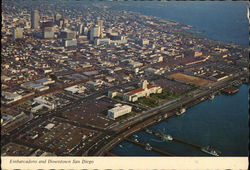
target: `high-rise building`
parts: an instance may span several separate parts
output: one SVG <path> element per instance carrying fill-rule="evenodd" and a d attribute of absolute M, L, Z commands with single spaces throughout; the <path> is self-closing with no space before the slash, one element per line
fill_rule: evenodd
<path fill-rule="evenodd" d="M 31 17 L 31 28 L 34 29 L 38 29 L 39 27 L 40 18 L 38 10 L 34 10 L 33 12 L 32 10 Z"/>
<path fill-rule="evenodd" d="M 77 29 L 78 35 L 83 35 L 83 24 L 79 24 Z"/>
<path fill-rule="evenodd" d="M 57 14 L 54 15 L 54 20 L 55 22 L 60 20 L 61 18 L 62 20 L 62 15 L 57 13 Z"/>
<path fill-rule="evenodd" d="M 93 39 L 100 37 L 100 31 L 101 33 L 100 28 L 98 25 L 96 25 L 90 29 L 90 40 L 93 41 L 95 40 Z"/>
<path fill-rule="evenodd" d="M 15 39 L 19 39 L 23 38 L 23 29 L 21 28 L 15 28 L 13 34 L 13 38 Z"/>
<path fill-rule="evenodd" d="M 76 32 L 72 31 L 62 31 L 60 34 L 61 38 L 66 39 L 75 39 L 76 37 Z"/>
<path fill-rule="evenodd" d="M 97 19 L 97 24 L 100 28 L 100 36 L 103 37 L 103 32 L 102 34 L 103 30 L 103 20 L 101 19 Z"/>
<path fill-rule="evenodd" d="M 48 38 L 54 38 L 55 35 L 54 34 L 53 28 L 51 27 L 45 27 L 43 30 L 43 38 L 47 39 Z"/>

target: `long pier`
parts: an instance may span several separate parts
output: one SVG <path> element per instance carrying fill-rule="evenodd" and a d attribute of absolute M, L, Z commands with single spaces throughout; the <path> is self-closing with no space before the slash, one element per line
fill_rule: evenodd
<path fill-rule="evenodd" d="M 189 142 L 179 138 L 173 137 L 171 136 L 173 141 L 174 141 L 185 144 L 189 145 L 198 149 L 201 149 L 203 146 Z M 161 139 L 164 138 L 165 134 L 161 133 L 160 131 L 156 131 L 145 128 L 146 131 L 150 131 L 147 133 L 150 133 L 157 137 Z"/>
<path fill-rule="evenodd" d="M 161 149 L 151 146 L 152 147 L 152 151 L 159 153 L 163 155 L 170 156 L 176 156 L 174 154 L 164 151 Z M 145 144 L 141 142 L 137 142 L 131 139 L 127 138 L 124 139 L 129 142 L 144 148 L 146 147 L 146 144 Z"/>
<path fill-rule="evenodd" d="M 176 141 L 180 143 L 186 144 L 196 148 L 199 149 L 203 148 L 203 146 L 189 142 L 179 138 L 173 137 L 172 137 L 174 141 Z"/>

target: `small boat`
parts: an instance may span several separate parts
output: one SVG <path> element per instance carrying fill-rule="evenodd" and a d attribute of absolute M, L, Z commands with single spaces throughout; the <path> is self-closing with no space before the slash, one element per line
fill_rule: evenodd
<path fill-rule="evenodd" d="M 146 132 L 152 134 L 152 131 L 150 129 L 146 129 Z"/>
<path fill-rule="evenodd" d="M 219 156 L 219 154 L 220 152 L 213 149 L 209 146 L 207 146 L 202 148 L 201 147 L 201 151 L 202 151 L 211 155 L 215 156 Z"/>
<path fill-rule="evenodd" d="M 120 144 L 119 147 L 122 148 L 124 147 Z"/>
<path fill-rule="evenodd" d="M 138 136 L 136 135 L 132 135 L 136 138 L 138 138 Z"/>
<path fill-rule="evenodd" d="M 174 140 L 173 139 L 173 137 L 169 135 L 168 135 L 163 138 L 170 141 Z"/>
<path fill-rule="evenodd" d="M 176 113 L 176 115 L 181 115 L 186 112 L 186 109 L 185 108 L 181 108 L 179 112 Z"/>
<path fill-rule="evenodd" d="M 139 142 L 137 138 L 135 138 L 134 141 L 138 143 Z"/>
<path fill-rule="evenodd" d="M 211 100 L 213 100 L 215 97 L 215 95 L 212 95 L 208 98 Z"/>
<path fill-rule="evenodd" d="M 148 142 L 145 147 L 145 149 L 149 151 L 153 149 L 152 148 Z"/>

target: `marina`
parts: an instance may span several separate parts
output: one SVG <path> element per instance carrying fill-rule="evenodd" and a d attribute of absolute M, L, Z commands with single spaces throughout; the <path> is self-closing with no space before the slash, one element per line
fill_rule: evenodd
<path fill-rule="evenodd" d="M 159 148 L 157 148 L 153 146 L 151 146 L 147 144 L 145 144 L 141 142 L 135 142 L 134 140 L 127 138 L 125 138 L 125 141 L 132 143 L 141 147 L 145 149 L 146 150 L 151 151 L 151 150 L 155 152 L 159 153 L 166 156 L 175 156 L 174 154 L 170 153 Z"/>
<path fill-rule="evenodd" d="M 171 135 L 167 135 L 160 131 L 156 131 L 148 129 L 146 129 L 146 133 L 147 132 L 156 136 L 157 137 L 158 137 L 164 141 L 172 141 L 172 140 L 180 143 L 189 145 L 202 151 L 210 155 L 215 156 L 219 156 L 219 151 L 214 150 L 214 149 L 209 146 L 206 146 L 206 147 L 196 144 L 192 143 L 182 139 L 170 136 Z"/>

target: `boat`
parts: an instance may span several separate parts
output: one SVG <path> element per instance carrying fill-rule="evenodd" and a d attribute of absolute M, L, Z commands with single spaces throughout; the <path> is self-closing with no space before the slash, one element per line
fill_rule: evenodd
<path fill-rule="evenodd" d="M 162 140 L 166 141 L 170 141 L 173 140 L 172 136 L 168 135 L 166 135 L 162 132 L 160 130 L 157 134 L 157 136 L 159 136 Z"/>
<path fill-rule="evenodd" d="M 132 135 L 136 138 L 139 136 L 136 135 Z"/>
<path fill-rule="evenodd" d="M 138 143 L 139 142 L 137 138 L 135 138 L 134 141 Z"/>
<path fill-rule="evenodd" d="M 121 145 L 118 146 L 121 148 L 123 148 L 123 146 Z"/>
<path fill-rule="evenodd" d="M 164 139 L 171 141 L 173 140 L 173 137 L 169 135 L 167 135 Z"/>
<path fill-rule="evenodd" d="M 207 147 L 202 147 L 201 150 L 202 151 L 211 155 L 215 156 L 219 156 L 219 151 L 217 151 L 213 149 L 209 146 L 205 146 Z"/>
<path fill-rule="evenodd" d="M 151 131 L 154 135 L 160 138 L 164 141 L 169 141 L 173 140 L 172 136 L 164 134 L 162 131 Z"/>
<path fill-rule="evenodd" d="M 150 129 L 146 129 L 146 132 L 152 134 L 152 131 Z"/>
<path fill-rule="evenodd" d="M 215 95 L 212 95 L 208 98 L 211 100 L 213 100 L 215 97 Z"/>
<path fill-rule="evenodd" d="M 149 143 L 146 143 L 145 149 L 149 151 L 153 149 L 152 148 Z"/>
<path fill-rule="evenodd" d="M 176 115 L 181 115 L 186 112 L 186 109 L 185 108 L 181 108 L 179 112 L 176 112 Z"/>
<path fill-rule="evenodd" d="M 168 114 L 166 114 L 165 113 L 164 118 L 167 118 L 168 116 Z"/>

